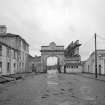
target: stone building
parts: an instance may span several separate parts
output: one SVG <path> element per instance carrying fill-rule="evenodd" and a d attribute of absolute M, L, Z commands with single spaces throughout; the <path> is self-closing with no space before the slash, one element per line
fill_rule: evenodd
<path fill-rule="evenodd" d="M 97 73 L 100 74 L 105 74 L 105 50 L 97 50 Z M 92 52 L 88 59 L 85 61 L 84 60 L 83 67 L 83 72 L 91 73 L 95 73 L 95 52 Z"/>
<path fill-rule="evenodd" d="M 38 56 L 32 57 L 30 54 L 28 58 L 29 66 L 29 70 L 32 72 L 37 72 L 35 73 L 41 72 L 42 69 L 40 69 L 41 67 L 41 56 Z"/>
<path fill-rule="evenodd" d="M 11 74 L 23 72 L 28 72 L 29 70 L 27 69 L 28 63 L 29 46 L 29 44 L 19 35 L 8 33 L 7 32 L 7 27 L 4 25 L 0 25 L 0 62 L 1 74 L 5 75 L 7 74 Z"/>
<path fill-rule="evenodd" d="M 82 72 L 82 67 L 80 58 L 76 57 L 71 57 L 73 58 L 65 58 L 64 63 L 65 61 L 65 72 L 68 73 L 78 73 Z"/>
<path fill-rule="evenodd" d="M 65 69 L 63 70 L 67 73 L 75 73 L 82 72 L 81 58 L 81 56 L 79 54 L 79 46 L 81 46 L 81 43 L 80 45 L 78 40 L 73 43 L 73 41 L 69 44 L 65 50 L 65 54 L 64 52 L 65 56 L 65 60 L 64 58 L 65 65 Z"/>

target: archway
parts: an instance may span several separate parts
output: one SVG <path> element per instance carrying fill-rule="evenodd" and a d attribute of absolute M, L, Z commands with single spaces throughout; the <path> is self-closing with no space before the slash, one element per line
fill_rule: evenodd
<path fill-rule="evenodd" d="M 41 46 L 41 51 L 40 49 L 41 53 L 41 62 L 43 65 L 43 72 L 45 72 L 46 74 L 47 70 L 48 69 L 52 69 L 56 68 L 57 69 L 59 73 L 63 72 L 64 66 L 64 46 L 57 46 L 55 42 L 52 42 L 48 45 L 50 46 Z M 53 63 L 50 62 L 54 61 L 53 62 Z M 49 62 L 51 63 L 48 63 Z M 51 65 L 53 66 L 50 66 Z"/>
<path fill-rule="evenodd" d="M 47 64 L 47 70 L 57 70 L 58 60 L 59 59 L 55 56 L 52 57 L 51 55 L 50 57 L 48 57 L 46 62 Z"/>

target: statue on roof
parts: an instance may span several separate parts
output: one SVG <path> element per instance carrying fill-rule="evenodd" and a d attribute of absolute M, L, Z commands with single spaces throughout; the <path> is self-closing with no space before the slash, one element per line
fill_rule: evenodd
<path fill-rule="evenodd" d="M 73 44 L 73 41 L 71 42 L 65 50 L 64 53 L 65 57 L 79 57 L 80 56 L 79 53 L 79 48 L 81 45 L 80 43 L 79 45 L 79 40 L 76 40 Z"/>

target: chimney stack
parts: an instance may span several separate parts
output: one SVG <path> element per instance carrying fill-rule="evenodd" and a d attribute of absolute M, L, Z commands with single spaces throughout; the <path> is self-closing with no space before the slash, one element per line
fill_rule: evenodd
<path fill-rule="evenodd" d="M 7 26 L 5 25 L 0 25 L 0 35 L 6 35 L 7 31 Z"/>

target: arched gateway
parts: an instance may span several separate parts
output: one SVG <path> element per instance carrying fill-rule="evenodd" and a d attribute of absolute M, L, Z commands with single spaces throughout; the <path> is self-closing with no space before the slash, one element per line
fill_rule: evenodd
<path fill-rule="evenodd" d="M 41 63 L 43 64 L 43 68 L 44 72 L 47 72 L 47 59 L 50 57 L 56 57 L 57 59 L 57 66 L 58 72 L 62 72 L 64 69 L 64 46 L 57 46 L 55 42 L 52 42 L 48 45 L 50 46 L 41 46 Z"/>

